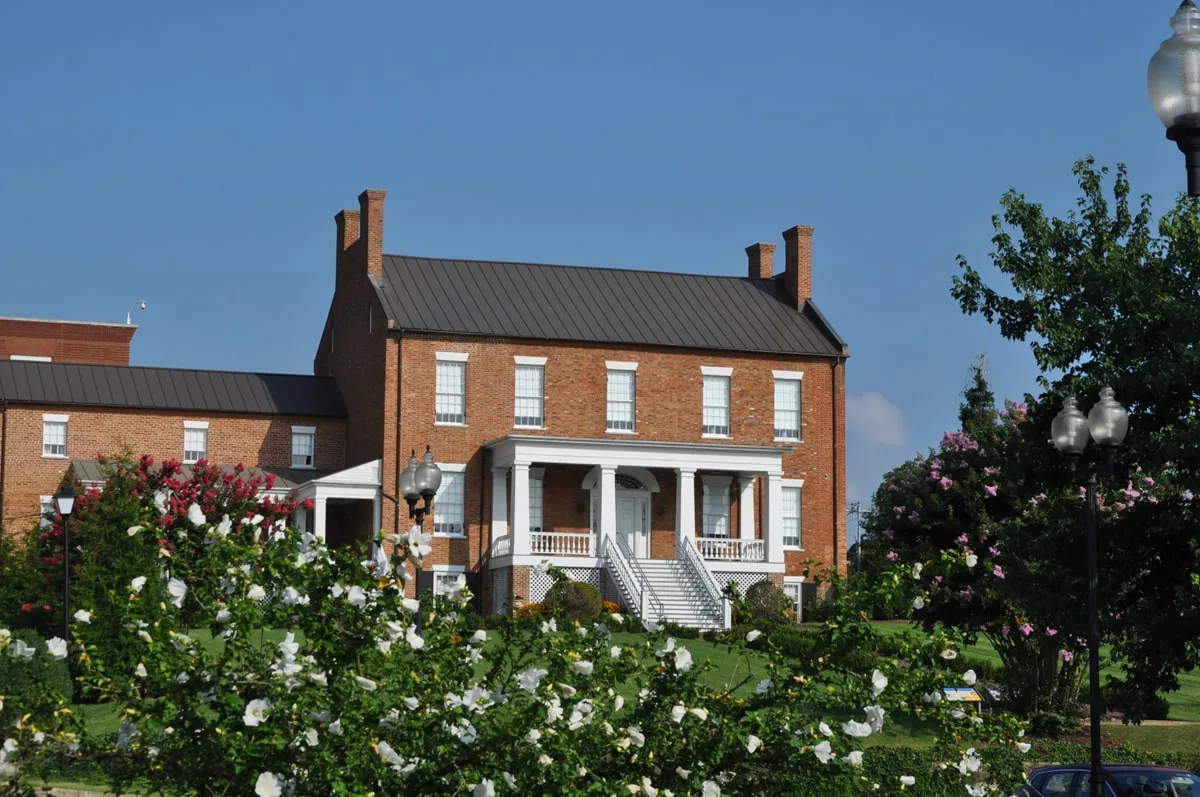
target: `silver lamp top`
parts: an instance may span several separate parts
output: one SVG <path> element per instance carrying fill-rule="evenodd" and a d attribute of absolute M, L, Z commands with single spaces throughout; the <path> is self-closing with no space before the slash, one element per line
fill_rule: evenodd
<path fill-rule="evenodd" d="M 428 444 L 420 465 L 415 468 L 415 488 L 420 495 L 428 500 L 435 496 L 440 486 L 442 476 L 440 468 L 435 463 L 431 449 Z"/>
<path fill-rule="evenodd" d="M 1052 421 L 1051 430 L 1054 445 L 1059 452 L 1070 455 L 1079 455 L 1085 450 L 1089 438 L 1088 419 L 1078 407 L 1076 398 L 1072 396 L 1066 396 L 1063 402 L 1063 407 Z"/>
<path fill-rule="evenodd" d="M 1200 126 L 1200 9 L 1190 0 L 1185 0 L 1170 20 L 1174 35 L 1162 43 L 1150 61 L 1147 78 L 1148 91 L 1152 105 L 1161 122 L 1169 129 L 1178 125 Z"/>
<path fill-rule="evenodd" d="M 1105 386 L 1099 393 L 1100 399 L 1088 412 L 1087 423 L 1091 438 L 1101 447 L 1116 447 L 1121 445 L 1127 434 L 1129 419 L 1128 412 L 1115 398 L 1115 393 L 1111 387 Z"/>
<path fill-rule="evenodd" d="M 398 481 L 398 491 L 408 500 L 416 501 L 420 494 L 416 487 L 416 473 L 418 462 L 414 450 L 411 455 L 407 467 L 399 474 Z"/>

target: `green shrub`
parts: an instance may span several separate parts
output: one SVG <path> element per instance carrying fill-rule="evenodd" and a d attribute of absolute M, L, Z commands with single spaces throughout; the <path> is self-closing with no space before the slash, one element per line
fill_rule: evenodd
<path fill-rule="evenodd" d="M 810 631 L 798 626 L 780 626 L 770 632 L 770 640 L 780 651 L 785 657 L 802 660 L 811 660 L 821 655 L 818 636 Z M 758 644 L 761 639 L 752 644 Z"/>
<path fill-rule="evenodd" d="M 53 586 L 45 582 L 36 561 L 39 530 L 35 528 L 29 531 L 24 539 L 8 536 L 0 537 L 0 626 L 11 628 L 31 628 L 45 634 L 57 625 L 55 613 L 60 598 L 56 590 L 52 596 Z"/>
<path fill-rule="evenodd" d="M 7 651 L 0 655 L 0 694 L 5 695 L 5 705 L 37 705 L 34 695 L 44 691 L 58 692 L 66 696 L 72 695 L 72 680 L 65 660 L 56 659 L 49 653 L 45 640 L 35 631 L 28 629 L 12 630 L 13 644 L 18 640 L 35 649 L 35 655 L 27 662 L 18 659 Z M 15 718 L 5 716 L 0 710 L 0 727 L 8 727 Z"/>
<path fill-rule="evenodd" d="M 745 614 L 741 617 L 735 618 L 735 622 L 752 624 L 769 627 L 789 620 L 786 611 L 792 607 L 792 602 L 779 586 L 765 579 L 754 584 L 747 589 L 744 601 L 739 608 L 739 614 Z"/>
<path fill-rule="evenodd" d="M 1030 731 L 1032 735 L 1054 738 L 1070 733 L 1078 729 L 1081 724 L 1080 718 L 1058 713 L 1047 712 L 1035 715 L 1030 721 Z"/>
<path fill-rule="evenodd" d="M 560 581 L 549 590 L 546 597 L 546 602 L 561 610 L 567 618 L 583 622 L 591 622 L 598 618 L 602 610 L 603 599 L 599 590 L 589 584 L 573 581 Z"/>
<path fill-rule="evenodd" d="M 667 622 L 663 624 L 664 632 L 679 639 L 697 639 L 701 638 L 703 632 L 699 629 L 692 627 L 682 626 L 672 622 Z"/>
<path fill-rule="evenodd" d="M 836 616 L 837 608 L 836 602 L 832 596 L 816 598 L 805 605 L 803 620 L 806 622 L 825 622 L 832 619 Z"/>

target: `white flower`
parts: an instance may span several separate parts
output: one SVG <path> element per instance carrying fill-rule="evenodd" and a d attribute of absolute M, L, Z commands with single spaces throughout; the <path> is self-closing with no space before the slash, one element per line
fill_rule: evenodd
<path fill-rule="evenodd" d="M 818 727 L 820 733 L 825 736 L 832 736 L 833 731 L 827 723 L 821 722 Z"/>
<path fill-rule="evenodd" d="M 403 598 L 401 601 L 402 607 L 411 614 L 416 614 L 420 609 L 420 605 L 419 601 L 411 598 Z"/>
<path fill-rule="evenodd" d="M 23 641 L 18 639 L 11 643 L 9 650 L 9 654 L 15 658 L 22 658 L 26 660 L 31 660 L 35 654 L 35 647 L 28 645 Z"/>
<path fill-rule="evenodd" d="M 487 632 L 483 629 L 478 629 L 472 634 L 471 641 L 481 644 L 487 641 Z"/>
<path fill-rule="evenodd" d="M 424 557 L 430 553 L 432 549 L 431 545 L 432 535 L 423 533 L 420 527 L 414 525 L 408 532 L 406 541 L 409 553 L 418 564 Z"/>
<path fill-rule="evenodd" d="M 54 659 L 65 659 L 68 654 L 68 647 L 66 641 L 56 636 L 47 640 L 46 644 L 49 652 Z"/>
<path fill-rule="evenodd" d="M 135 670 L 135 675 L 140 678 L 144 678 L 148 677 L 148 671 L 143 662 L 139 662 Z"/>
<path fill-rule="evenodd" d="M 761 747 L 762 743 L 761 739 L 754 734 L 750 734 L 748 738 L 747 747 L 747 751 L 752 754 Z"/>
<path fill-rule="evenodd" d="M 376 646 L 379 651 L 385 655 L 389 655 L 393 643 L 388 639 L 378 639 L 376 642 Z"/>
<path fill-rule="evenodd" d="M 166 503 L 168 496 L 166 492 L 159 490 L 161 491 L 156 491 L 153 497 L 153 502 L 156 509 L 160 514 L 165 514 L 167 510 Z"/>
<path fill-rule="evenodd" d="M 942 694 L 936 691 L 927 693 L 922 697 L 923 702 L 935 705 L 943 701 Z"/>
<path fill-rule="evenodd" d="M 308 678 L 311 682 L 323 687 L 328 687 L 327 673 L 321 671 L 309 673 Z"/>
<path fill-rule="evenodd" d="M 719 786 L 712 780 L 705 780 L 702 786 L 702 797 L 721 797 L 721 791 Z"/>
<path fill-rule="evenodd" d="M 261 601 L 266 599 L 266 590 L 261 586 L 256 584 L 251 586 L 247 591 L 246 599 L 253 601 Z"/>
<path fill-rule="evenodd" d="M 622 651 L 621 646 L 612 646 L 610 649 L 610 654 L 612 658 L 620 658 Z"/>
<path fill-rule="evenodd" d="M 119 750 L 127 750 L 132 743 L 140 734 L 136 725 L 132 722 L 126 720 L 121 723 L 117 736 L 117 745 Z"/>
<path fill-rule="evenodd" d="M 863 751 L 852 751 L 846 756 L 842 758 L 842 761 L 854 767 L 861 767 L 863 763 Z"/>
<path fill-rule="evenodd" d="M 8 760 L 18 749 L 18 744 L 14 738 L 6 738 L 2 746 L 0 744 L 0 764 L 5 764 Z"/>
<path fill-rule="evenodd" d="M 532 744 L 536 745 L 539 741 L 541 737 L 541 731 L 536 728 L 531 728 L 526 735 L 526 739 Z"/>
<path fill-rule="evenodd" d="M 872 731 L 871 726 L 867 723 L 851 720 L 842 724 L 842 729 L 845 734 L 852 737 L 861 738 L 869 736 Z"/>
<path fill-rule="evenodd" d="M 548 560 L 543 559 L 538 564 L 534 565 L 532 572 L 534 576 L 544 576 L 548 574 L 550 565 Z"/>
<path fill-rule="evenodd" d="M 693 661 L 692 654 L 685 648 L 681 647 L 675 650 L 675 667 L 678 672 L 685 672 L 691 669 L 693 665 Z"/>
<path fill-rule="evenodd" d="M 903 775 L 904 776 L 899 776 L 899 780 L 903 788 L 910 786 L 915 785 L 915 779 L 913 776 Z"/>
<path fill-rule="evenodd" d="M 964 775 L 977 772 L 981 768 L 982 760 L 976 752 L 975 748 L 968 748 L 962 759 L 957 766 L 960 773 Z"/>
<path fill-rule="evenodd" d="M 918 596 L 913 600 L 912 605 L 915 610 L 921 610 L 925 608 L 926 603 L 923 597 Z"/>
<path fill-rule="evenodd" d="M 644 747 L 646 739 L 643 732 L 639 726 L 631 726 L 627 730 L 629 741 L 631 744 L 639 748 Z"/>
<path fill-rule="evenodd" d="M 506 784 L 509 788 L 516 789 L 517 784 L 516 780 L 509 772 L 505 771 L 501 773 Z"/>
<path fill-rule="evenodd" d="M 195 528 L 205 524 L 207 520 L 201 508 L 197 503 L 193 502 L 189 507 L 187 513 L 188 520 Z"/>
<path fill-rule="evenodd" d="M 544 621 L 541 625 L 541 631 L 544 633 L 548 633 L 557 632 L 557 626 L 555 618 L 551 618 L 550 620 Z"/>
<path fill-rule="evenodd" d="M 657 633 L 663 630 L 663 626 L 655 621 L 648 619 L 643 619 L 643 625 L 648 632 L 653 633 Z"/>
<path fill-rule="evenodd" d="M 216 622 L 223 624 L 229 622 L 232 618 L 232 614 L 228 608 L 223 607 L 216 612 L 215 618 Z"/>
<path fill-rule="evenodd" d="M 672 707 L 670 714 L 672 720 L 676 723 L 680 723 L 687 712 L 686 707 L 682 704 L 677 704 Z"/>
<path fill-rule="evenodd" d="M 258 777 L 255 786 L 255 795 L 258 797 L 279 797 L 283 794 L 281 782 L 280 778 L 274 773 L 270 772 L 263 772 Z"/>
<path fill-rule="evenodd" d="M 304 732 L 304 737 L 306 744 L 310 747 L 314 747 L 318 745 L 319 741 L 319 736 L 317 730 L 310 728 Z"/>
<path fill-rule="evenodd" d="M 879 670 L 875 668 L 871 677 L 872 693 L 874 697 L 878 697 L 886 688 L 889 682 L 886 676 Z"/>
<path fill-rule="evenodd" d="M 188 589 L 187 585 L 181 580 L 176 578 L 172 578 L 168 581 L 167 588 L 168 593 L 172 596 L 171 603 L 177 608 L 181 608 L 187 593 Z"/>
<path fill-rule="evenodd" d="M 960 709 L 956 709 L 952 710 L 951 713 L 952 718 L 956 720 L 962 720 L 966 718 L 966 713 Z"/>
<path fill-rule="evenodd" d="M 570 730 L 576 730 L 582 726 L 590 724 L 593 718 L 594 711 L 594 707 L 591 701 L 586 699 L 581 701 L 573 707 L 572 712 L 568 720 L 568 726 Z"/>
<path fill-rule="evenodd" d="M 549 766 L 553 761 L 549 756 L 543 753 L 544 754 L 540 754 L 537 760 L 540 765 L 545 766 Z"/>
<path fill-rule="evenodd" d="M 828 740 L 824 740 L 813 747 L 813 752 L 822 764 L 826 764 L 832 759 L 833 755 L 831 745 Z"/>
<path fill-rule="evenodd" d="M 406 642 L 413 650 L 419 650 L 423 648 L 425 643 L 424 639 L 416 632 L 415 628 L 410 626 L 406 632 Z"/>
<path fill-rule="evenodd" d="M 957 651 L 952 648 L 948 648 L 941 651 L 940 656 L 945 660 L 953 660 L 957 658 Z"/>
<path fill-rule="evenodd" d="M 986 797 L 987 793 L 987 789 L 985 786 L 973 784 L 968 784 L 966 787 L 969 797 Z"/>
<path fill-rule="evenodd" d="M 539 668 L 530 668 L 518 674 L 517 679 L 518 685 L 522 688 L 531 693 L 535 692 L 539 686 L 541 681 L 548 673 L 547 669 Z"/>
<path fill-rule="evenodd" d="M 879 732 L 883 729 L 885 710 L 880 706 L 868 706 L 864 708 L 868 723 L 873 732 Z"/>
<path fill-rule="evenodd" d="M 572 667 L 573 671 L 577 674 L 584 675 L 591 675 L 594 670 L 594 665 L 592 662 L 583 660 L 573 662 Z"/>
<path fill-rule="evenodd" d="M 968 568 L 974 568 L 978 562 L 978 556 L 975 554 L 968 554 L 965 558 L 965 563 Z"/>
<path fill-rule="evenodd" d="M 343 731 L 340 718 L 327 725 L 327 731 L 332 735 L 339 736 L 339 737 L 343 735 Z"/>
<path fill-rule="evenodd" d="M 923 564 L 918 562 L 912 565 L 912 578 L 915 580 L 919 580 L 923 569 Z"/>
<path fill-rule="evenodd" d="M 614 712 L 620 712 L 623 707 L 625 702 L 625 698 L 618 694 L 614 699 Z"/>
<path fill-rule="evenodd" d="M 232 522 L 228 514 L 224 514 L 220 522 L 214 531 L 219 537 L 226 538 L 232 529 Z"/>
<path fill-rule="evenodd" d="M 375 681 L 361 676 L 354 676 L 354 680 L 360 687 L 366 691 L 372 692 L 377 689 L 377 685 Z"/>
<path fill-rule="evenodd" d="M 301 594 L 295 587 L 289 586 L 285 588 L 282 600 L 284 605 L 294 606 L 299 605 L 308 605 L 311 599 L 306 595 Z"/>
<path fill-rule="evenodd" d="M 759 681 L 755 690 L 757 694 L 765 694 L 772 688 L 773 684 L 772 679 L 766 678 Z"/>
<path fill-rule="evenodd" d="M 708 711 L 705 709 L 700 707 L 696 707 L 688 710 L 689 713 L 698 718 L 702 722 L 706 720 L 708 716 Z"/>
<path fill-rule="evenodd" d="M 977 680 L 977 675 L 973 669 L 968 669 L 962 676 L 963 682 L 968 686 L 974 686 Z"/>
<path fill-rule="evenodd" d="M 358 608 L 365 607 L 367 600 L 367 596 L 364 590 L 358 586 L 351 586 L 346 593 L 347 599 L 350 604 Z"/>
<path fill-rule="evenodd" d="M 148 644 L 152 643 L 153 640 L 151 635 L 147 631 L 143 630 L 139 630 L 137 633 L 140 639 L 141 639 Z"/>
<path fill-rule="evenodd" d="M 269 716 L 272 705 L 272 700 L 265 698 L 260 698 L 249 701 L 245 708 L 243 718 L 244 724 L 249 727 L 256 727 L 266 720 Z"/>
<path fill-rule="evenodd" d="M 472 797 L 495 797 L 495 791 L 494 782 L 490 779 L 485 778 L 478 784 L 472 786 Z"/>
<path fill-rule="evenodd" d="M 73 617 L 78 622 L 86 624 L 90 624 L 91 616 L 91 612 L 81 609 L 74 613 Z"/>
<path fill-rule="evenodd" d="M 138 576 L 131 580 L 130 585 L 130 590 L 134 593 L 140 593 L 142 590 L 147 580 L 147 576 Z"/>
<path fill-rule="evenodd" d="M 747 633 L 745 638 L 747 642 L 753 642 L 757 639 L 762 636 L 762 631 L 755 629 Z"/>
<path fill-rule="evenodd" d="M 131 537 L 143 530 L 143 526 L 139 525 L 135 525 L 127 528 L 127 535 Z"/>
<path fill-rule="evenodd" d="M 404 698 L 403 702 L 408 710 L 416 710 L 419 706 L 419 700 L 415 697 L 412 696 Z"/>
<path fill-rule="evenodd" d="M 1019 752 L 1023 754 L 1028 753 L 1031 748 L 1030 743 L 1024 742 L 1020 742 L 1016 745 Z"/>

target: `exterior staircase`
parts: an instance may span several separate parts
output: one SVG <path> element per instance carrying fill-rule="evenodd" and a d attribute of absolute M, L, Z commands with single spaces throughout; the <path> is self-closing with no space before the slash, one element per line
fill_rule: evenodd
<path fill-rule="evenodd" d="M 701 584 L 692 575 L 685 561 L 663 559 L 659 560 L 638 560 L 643 573 L 662 603 L 663 619 L 682 626 L 705 629 L 724 629 L 724 618 L 716 613 L 708 603 Z"/>
<path fill-rule="evenodd" d="M 642 621 L 669 622 L 683 626 L 705 629 L 728 628 L 730 623 L 729 603 L 721 598 L 715 582 L 693 547 L 679 546 L 676 559 L 635 559 L 625 545 L 611 538 L 604 538 L 601 545 L 601 554 L 610 578 L 619 592 L 622 603 Z"/>

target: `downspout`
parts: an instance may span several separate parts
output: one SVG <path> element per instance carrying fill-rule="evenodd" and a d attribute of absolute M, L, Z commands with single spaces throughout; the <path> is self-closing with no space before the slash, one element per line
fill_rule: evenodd
<path fill-rule="evenodd" d="M 395 463 L 394 478 L 397 479 L 402 470 L 401 432 L 403 413 L 403 394 L 402 361 L 402 336 L 396 335 L 397 349 L 396 397 L 397 405 L 397 416 L 395 432 Z M 400 496 L 396 495 L 392 498 L 395 507 L 394 534 L 399 536 L 401 532 L 401 513 Z M 398 491 L 398 480 L 393 485 L 393 490 Z M 388 320 L 388 326 L 389 330 L 393 329 L 392 321 Z M 387 338 L 385 333 L 385 351 Z M 386 418 L 386 406 L 384 412 Z"/>
<path fill-rule="evenodd" d="M 7 416 L 8 402 L 0 397 L 0 541 L 4 537 L 4 501 L 6 478 Z"/>
<path fill-rule="evenodd" d="M 839 522 L 841 513 L 839 508 L 840 504 L 838 446 L 839 437 L 838 430 L 839 426 L 838 407 L 839 390 L 837 380 L 839 367 L 844 366 L 846 356 L 840 356 L 831 363 L 832 395 L 832 425 L 833 505 L 832 519 L 833 523 L 833 571 L 837 574 L 840 557 Z"/>

